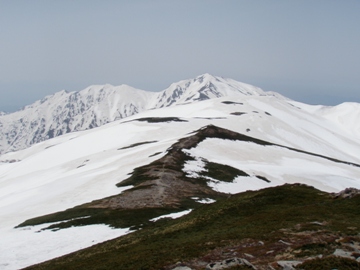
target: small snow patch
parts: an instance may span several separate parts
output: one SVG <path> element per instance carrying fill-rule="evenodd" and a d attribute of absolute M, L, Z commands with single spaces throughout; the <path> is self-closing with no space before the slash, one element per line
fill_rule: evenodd
<path fill-rule="evenodd" d="M 193 210 L 191 209 L 183 211 L 180 212 L 174 213 L 173 213 L 165 215 L 163 215 L 149 220 L 155 222 L 160 219 L 165 218 L 170 218 L 175 219 L 188 214 Z"/>
<path fill-rule="evenodd" d="M 205 163 L 201 158 L 195 158 L 195 160 L 190 160 L 185 162 L 187 163 L 184 164 L 183 170 L 186 174 L 186 177 L 193 178 L 197 178 L 201 176 L 198 174 L 207 170 L 204 168 L 206 164 Z M 186 153 L 187 153 L 184 149 L 183 151 Z"/>
<path fill-rule="evenodd" d="M 210 198 L 206 198 L 200 199 L 197 197 L 192 197 L 192 200 L 193 198 L 196 202 L 206 204 L 210 204 L 216 202 L 216 200 Z"/>

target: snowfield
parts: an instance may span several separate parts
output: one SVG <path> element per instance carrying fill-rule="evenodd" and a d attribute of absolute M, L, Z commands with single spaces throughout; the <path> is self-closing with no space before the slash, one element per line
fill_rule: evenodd
<path fill-rule="evenodd" d="M 358 122 L 358 111 L 352 109 L 360 104 L 345 104 L 340 108 L 314 107 L 289 100 L 278 95 L 265 95 L 258 88 L 244 87 L 242 95 L 229 94 L 230 97 L 215 97 L 202 101 L 144 111 L 126 118 L 89 130 L 74 132 L 35 144 L 27 149 L 0 155 L 0 269 L 8 270 L 21 268 L 66 254 L 125 234 L 130 232 L 128 228 L 112 229 L 105 225 L 96 225 L 72 228 L 55 231 L 41 230 L 42 226 L 14 228 L 18 225 L 28 219 L 60 211 L 98 199 L 118 194 L 132 186 L 117 188 L 116 184 L 127 178 L 133 169 L 147 164 L 164 156 L 168 148 L 182 138 L 201 128 L 210 124 L 275 144 L 265 146 L 245 141 L 233 141 L 215 138 L 208 138 L 186 152 L 196 160 L 185 163 L 183 170 L 188 175 L 195 178 L 204 170 L 204 160 L 231 166 L 247 173 L 251 177 L 238 177 L 231 183 L 222 182 L 221 179 L 209 179 L 209 185 L 216 190 L 227 193 L 234 193 L 290 183 L 303 183 L 328 192 L 337 192 L 347 187 L 360 188 L 360 167 L 334 161 L 321 157 L 307 154 L 296 150 L 304 151 L 351 163 L 360 164 L 360 137 Z M 148 122 L 144 118 L 177 117 L 180 121 L 160 121 Z M 186 81 L 170 87 L 172 92 L 186 88 Z M 164 93 L 164 98 L 170 96 L 170 90 Z M 257 176 L 266 177 L 270 182 L 265 181 Z M 236 81 L 227 81 L 231 85 L 235 85 Z M 223 81 L 222 87 L 228 92 Z M 213 203 L 204 199 L 203 203 Z M 167 217 L 178 217 L 174 214 Z M 186 214 L 190 211 L 177 214 Z"/>
<path fill-rule="evenodd" d="M 108 240 L 124 235 L 130 232 L 128 228 L 122 229 L 112 229 L 104 225 L 90 225 L 82 227 L 73 227 L 54 232 L 48 230 L 40 231 L 42 226 L 38 226 L 26 227 L 17 229 L 9 228 L 0 229 L 1 240 L 0 269 L 18 269 L 45 261 L 51 258 L 55 258 L 93 245 Z"/>
<path fill-rule="evenodd" d="M 243 171 L 252 177 L 237 177 L 233 183 L 222 182 L 218 179 L 214 179 L 210 184 L 214 189 L 221 192 L 233 194 L 250 190 L 256 190 L 273 186 L 281 185 L 285 183 L 302 183 L 313 186 L 318 189 L 328 192 L 337 192 L 348 187 L 354 187 L 360 189 L 360 183 L 359 178 L 360 168 L 353 166 L 334 162 L 320 157 L 312 156 L 294 151 L 275 146 L 262 146 L 254 143 L 233 141 L 218 139 L 206 139 L 196 147 L 187 152 L 199 162 L 196 167 L 193 161 L 192 166 L 186 166 L 184 169 L 189 176 L 196 176 L 196 173 L 204 170 L 204 164 L 203 159 L 212 162 L 228 165 Z M 270 181 L 269 183 L 256 177 L 258 175 L 264 177 Z"/>

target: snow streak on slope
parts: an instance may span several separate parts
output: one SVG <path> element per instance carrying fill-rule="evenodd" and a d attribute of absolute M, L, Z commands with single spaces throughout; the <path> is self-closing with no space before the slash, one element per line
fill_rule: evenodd
<path fill-rule="evenodd" d="M 188 214 L 191 212 L 191 208 L 190 210 L 187 210 L 179 212 L 166 215 L 161 216 L 151 219 L 151 221 L 155 221 L 154 222 L 160 219 L 165 218 L 170 218 L 175 219 Z"/>
<path fill-rule="evenodd" d="M 17 112 L 0 116 L 0 154 L 25 148 L 36 143 L 70 132 L 89 129 L 136 114 L 142 111 L 154 108 L 159 108 L 177 105 L 182 103 L 198 101 L 225 96 L 232 97 L 237 97 L 245 95 L 266 95 L 260 88 L 231 80 L 204 74 L 194 79 L 186 80 L 172 84 L 169 88 L 159 92 L 148 92 L 136 89 L 126 85 L 117 86 L 105 85 L 91 86 L 79 92 L 71 92 L 61 91 L 36 102 Z"/>

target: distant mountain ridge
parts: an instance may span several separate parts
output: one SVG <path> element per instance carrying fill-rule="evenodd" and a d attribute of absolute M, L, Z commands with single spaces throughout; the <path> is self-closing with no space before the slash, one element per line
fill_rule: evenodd
<path fill-rule="evenodd" d="M 170 85 L 170 87 L 160 92 L 150 92 L 136 89 L 126 85 L 115 86 L 109 85 L 98 85 L 90 86 L 81 91 L 68 93 L 64 90 L 48 96 L 31 104 L 16 112 L 8 114 L 0 114 L 0 154 L 26 148 L 36 143 L 71 132 L 89 129 L 103 125 L 107 123 L 127 117 L 149 109 L 167 107 L 180 104 L 227 96 L 234 97 L 241 95 L 267 95 L 259 88 L 230 79 L 226 79 L 208 74 L 204 74 L 193 79 L 185 80 Z"/>

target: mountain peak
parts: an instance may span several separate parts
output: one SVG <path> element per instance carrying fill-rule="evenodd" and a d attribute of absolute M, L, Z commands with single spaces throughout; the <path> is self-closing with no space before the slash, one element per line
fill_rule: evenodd
<path fill-rule="evenodd" d="M 74 131 L 90 129 L 117 120 L 127 117 L 152 108 L 159 108 L 223 97 L 238 98 L 244 96 L 257 96 L 265 94 L 262 90 L 256 87 L 225 78 L 215 76 L 205 73 L 194 78 L 173 83 L 166 89 L 160 92 L 149 92 L 137 89 L 124 84 L 115 86 L 109 84 L 101 85 L 92 85 L 80 91 L 68 92 L 64 90 L 48 96 L 26 107 L 22 110 L 11 114 L 0 114 L 3 127 L 0 133 L 0 154 L 7 152 L 19 150 L 44 140 Z"/>
<path fill-rule="evenodd" d="M 193 80 L 196 81 L 197 81 L 201 83 L 205 81 L 205 82 L 217 80 L 219 79 L 217 77 L 212 75 L 208 73 L 204 73 L 204 74 L 198 76 Z"/>

